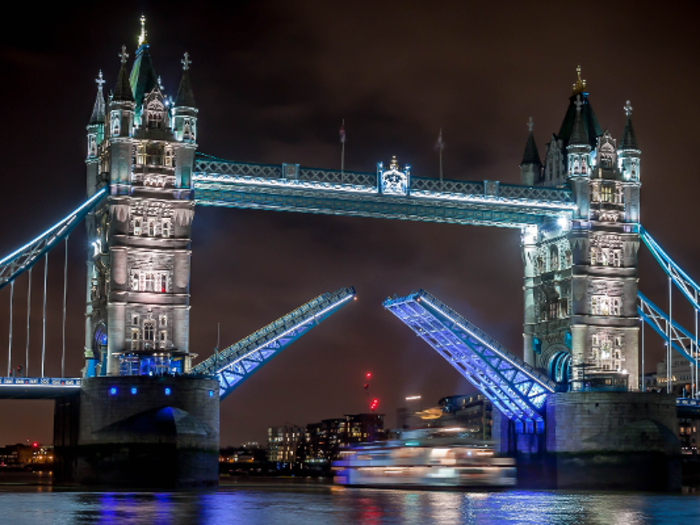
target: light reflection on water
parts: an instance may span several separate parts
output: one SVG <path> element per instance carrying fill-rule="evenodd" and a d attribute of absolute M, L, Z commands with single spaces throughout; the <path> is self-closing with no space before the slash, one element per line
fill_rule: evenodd
<path fill-rule="evenodd" d="M 456 492 L 406 491 L 335 488 L 324 486 L 286 486 L 285 485 L 225 487 L 213 492 L 149 493 L 127 493 L 15 491 L 9 487 L 0 487 L 0 523 L 36 525 L 187 524 L 221 525 L 230 523 L 252 525 L 285 524 L 321 525 L 448 524 L 553 524 L 558 525 L 599 524 L 604 525 L 687 524 L 700 523 L 700 495 L 689 496 L 654 494 L 574 493 L 551 491 L 534 492 L 522 491 L 464 493 Z"/>

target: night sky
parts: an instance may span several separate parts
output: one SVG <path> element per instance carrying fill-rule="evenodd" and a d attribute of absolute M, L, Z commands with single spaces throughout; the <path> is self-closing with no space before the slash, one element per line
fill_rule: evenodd
<path fill-rule="evenodd" d="M 15 3 L 5 13 L 0 51 L 2 116 L 0 173 L 4 196 L 0 210 L 0 254 L 10 253 L 80 204 L 85 198 L 85 130 L 95 97 L 95 77 L 101 68 L 111 89 L 117 78 L 120 45 L 125 44 L 133 59 L 141 13 L 146 14 L 152 60 L 168 94 L 175 96 L 181 73 L 180 57 L 187 50 L 192 57 L 191 78 L 199 110 L 199 151 L 227 159 L 278 164 L 284 162 L 326 168 L 340 168 L 339 124 L 345 118 L 347 132 L 346 169 L 373 172 L 377 161 L 411 163 L 413 176 L 438 177 L 438 157 L 433 146 L 443 128 L 445 178 L 517 182 L 531 115 L 540 156 L 565 115 L 578 63 L 588 84 L 591 103 L 601 125 L 619 139 L 624 122 L 624 102 L 631 99 L 635 131 L 642 151 L 642 224 L 696 280 L 700 279 L 700 240 L 696 230 L 700 175 L 698 160 L 700 110 L 697 25 L 700 3 L 669 0 L 665 2 L 495 2 L 232 2 L 211 6 L 203 2 L 102 2 L 71 11 L 64 2 L 47 8 Z M 372 391 L 391 426 L 405 396 L 419 393 L 430 406 L 441 397 L 474 390 L 448 364 L 380 305 L 385 297 L 424 287 L 521 356 L 522 352 L 522 267 L 517 230 L 197 207 L 193 231 L 191 350 L 206 358 L 216 343 L 216 322 L 221 322 L 222 345 L 229 345 L 321 293 L 355 285 L 359 299 L 343 308 L 267 364 L 221 404 L 221 444 L 226 445 L 265 438 L 267 427 L 289 423 L 302 424 L 366 410 L 362 387 L 365 371 L 373 372 Z M 82 365 L 86 242 L 82 226 L 71 236 L 68 303 L 67 374 L 77 376 Z M 52 439 L 53 402 L 0 401 L 0 444 Z M 47 375 L 60 375 L 62 275 L 62 248 L 50 253 Z M 27 277 L 20 277 L 16 283 L 13 365 L 24 363 Z M 648 251 L 640 255 L 640 290 L 663 306 L 666 282 Z M 41 264 L 33 278 L 30 375 L 38 375 L 41 333 Z M 0 290 L 0 374 L 7 368 L 9 289 Z M 649 330 L 646 371 L 652 371 L 663 350 Z M 678 301 L 677 307 L 690 325 L 690 308 Z"/>

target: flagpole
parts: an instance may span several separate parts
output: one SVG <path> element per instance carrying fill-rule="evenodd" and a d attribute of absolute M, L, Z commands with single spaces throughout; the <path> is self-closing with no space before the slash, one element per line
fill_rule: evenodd
<path fill-rule="evenodd" d="M 344 162 L 345 144 L 346 140 L 345 137 L 344 122 L 344 118 L 342 121 L 341 131 L 342 129 L 341 138 L 341 183 L 345 182 L 344 181 Z"/>

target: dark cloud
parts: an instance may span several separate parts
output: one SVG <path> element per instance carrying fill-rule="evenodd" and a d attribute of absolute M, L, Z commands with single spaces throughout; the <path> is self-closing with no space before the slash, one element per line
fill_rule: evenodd
<path fill-rule="evenodd" d="M 396 155 L 419 176 L 437 176 L 438 164 L 433 146 L 441 127 L 445 137 L 445 174 L 452 178 L 517 183 L 528 117 L 533 116 L 540 153 L 564 116 L 576 65 L 581 63 L 600 124 L 619 137 L 623 124 L 622 105 L 631 98 L 637 136 L 643 151 L 643 222 L 669 252 L 697 279 L 700 251 L 693 214 L 700 188 L 695 129 L 700 110 L 694 101 L 700 80 L 697 65 L 697 2 L 640 3 L 468 2 L 279 2 L 215 3 L 146 2 L 37 10 L 13 4 L 12 20 L 32 21 L 8 25 L 0 41 L 1 95 L 5 107 L 0 133 L 3 160 L 0 170 L 6 200 L 0 211 L 3 228 L 0 253 L 8 253 L 78 204 L 84 194 L 84 134 L 94 98 L 94 78 L 101 67 L 110 87 L 116 78 L 121 43 L 134 50 L 140 13 L 146 13 L 154 65 L 172 95 L 179 83 L 181 54 L 188 50 L 193 58 L 192 80 L 200 112 L 200 151 L 225 158 L 332 168 L 339 166 L 338 126 L 344 117 L 348 134 L 347 167 L 373 173 L 376 163 Z M 452 368 L 380 306 L 384 297 L 426 287 L 518 354 L 522 344 L 522 273 L 517 232 L 496 229 L 253 211 L 201 208 L 196 211 L 193 239 L 191 349 L 206 357 L 216 343 L 216 322 L 222 323 L 222 341 L 230 344 L 322 292 L 355 284 L 360 298 L 334 315 L 269 363 L 222 404 L 222 444 L 263 438 L 267 426 L 290 421 L 300 424 L 364 409 L 362 382 L 366 370 L 374 372 L 373 389 L 391 423 L 404 395 L 420 393 L 429 400 L 471 389 Z M 70 244 L 68 370 L 76 375 L 82 365 L 85 238 L 77 229 Z M 51 404 L 1 402 L 0 443 L 34 437 L 50 441 Z M 51 254 L 48 339 L 50 373 L 60 372 L 61 251 Z M 663 305 L 665 282 L 648 253 L 640 256 L 641 289 Z M 26 279 L 16 286 L 14 356 L 23 355 Z M 35 270 L 30 367 L 38 363 L 41 303 L 39 269 Z M 8 289 L 0 291 L 0 319 L 7 319 Z M 661 354 L 660 346 L 645 359 L 649 371 Z M 0 344 L 7 339 L 7 321 L 0 322 Z"/>

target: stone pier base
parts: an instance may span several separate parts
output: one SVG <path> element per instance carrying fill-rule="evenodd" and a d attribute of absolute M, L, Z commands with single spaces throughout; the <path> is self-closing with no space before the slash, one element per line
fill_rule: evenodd
<path fill-rule="evenodd" d="M 499 452 L 517 457 L 519 484 L 524 487 L 600 490 L 630 490 L 679 491 L 681 486 L 680 442 L 676 433 L 678 428 L 675 397 L 670 395 L 620 392 L 573 392 L 552 394 L 548 399 L 545 434 L 516 434 L 512 422 L 494 411 L 494 434 Z"/>
<path fill-rule="evenodd" d="M 72 400 L 57 400 L 55 419 L 55 444 L 59 467 L 56 474 L 59 481 L 71 481 L 83 485 L 132 488 L 177 488 L 215 486 L 218 482 L 219 434 L 219 407 L 218 384 L 215 379 L 185 376 L 173 377 L 99 377 L 84 380 L 80 395 Z"/>

